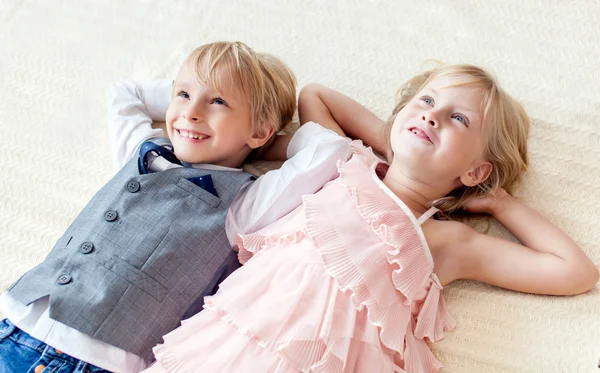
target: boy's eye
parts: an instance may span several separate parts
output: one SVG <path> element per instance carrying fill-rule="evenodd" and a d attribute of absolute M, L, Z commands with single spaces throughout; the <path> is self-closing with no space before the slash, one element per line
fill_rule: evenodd
<path fill-rule="evenodd" d="M 187 92 L 183 91 L 179 91 L 177 95 L 185 99 L 189 99 L 189 94 Z"/>
<path fill-rule="evenodd" d="M 212 99 L 212 103 L 216 104 L 217 105 L 227 105 L 227 103 L 222 99 L 218 97 Z"/>
<path fill-rule="evenodd" d="M 455 119 L 466 126 L 468 125 L 468 121 L 467 120 L 463 115 L 459 114 L 457 114 L 453 115 L 454 120 Z"/>
<path fill-rule="evenodd" d="M 434 104 L 434 100 L 431 97 L 427 96 L 423 96 L 421 99 L 422 101 L 431 106 L 435 105 Z"/>

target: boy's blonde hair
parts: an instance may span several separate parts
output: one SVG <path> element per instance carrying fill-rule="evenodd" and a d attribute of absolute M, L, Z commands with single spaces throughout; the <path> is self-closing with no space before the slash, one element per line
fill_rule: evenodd
<path fill-rule="evenodd" d="M 291 122 L 296 109 L 296 77 L 286 64 L 279 59 L 271 55 L 263 53 L 258 53 L 243 43 L 237 42 L 216 42 L 198 47 L 189 55 L 187 61 L 201 84 L 210 84 L 215 90 L 219 91 L 223 88 L 222 77 L 224 73 L 229 75 L 248 100 L 250 106 L 253 132 L 258 135 L 264 135 L 269 129 L 273 129 L 274 135 Z M 272 136 L 261 148 L 255 150 L 249 157 L 253 159 L 271 144 L 276 136 Z"/>
<path fill-rule="evenodd" d="M 462 187 L 455 190 L 445 197 L 431 203 L 444 212 L 453 212 L 463 207 L 469 200 L 492 193 L 500 186 L 510 193 L 528 167 L 527 145 L 530 123 L 529 119 L 522 105 L 503 90 L 492 75 L 480 67 L 462 64 L 445 66 L 427 71 L 414 77 L 401 86 L 396 96 L 396 105 L 388 122 L 388 129 L 392 125 L 398 112 L 426 85 L 437 78 L 451 76 L 459 76 L 467 79 L 455 86 L 471 85 L 482 90 L 483 96 L 482 108 L 483 114 L 482 122 L 485 133 L 484 148 L 481 158 L 492 163 L 493 169 L 488 179 L 473 187 Z"/>

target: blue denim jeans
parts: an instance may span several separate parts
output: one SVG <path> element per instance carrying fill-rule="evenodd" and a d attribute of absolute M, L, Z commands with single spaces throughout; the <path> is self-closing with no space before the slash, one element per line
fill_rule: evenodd
<path fill-rule="evenodd" d="M 32 373 L 36 372 L 53 373 L 110 373 L 110 372 L 87 363 L 65 354 L 32 337 L 28 334 L 19 329 L 6 318 L 0 322 L 0 373 Z"/>

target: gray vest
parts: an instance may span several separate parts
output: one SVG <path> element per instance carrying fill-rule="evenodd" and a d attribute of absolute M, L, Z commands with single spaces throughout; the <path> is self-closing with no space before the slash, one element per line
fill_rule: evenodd
<path fill-rule="evenodd" d="M 136 156 L 124 166 L 91 200 L 55 245 L 44 261 L 21 277 L 9 290 L 11 296 L 27 305 L 45 296 L 50 296 L 50 317 L 86 334 L 149 360 L 153 360 L 151 348 L 162 341 L 162 336 L 177 327 L 181 319 L 186 318 L 201 310 L 204 296 L 213 294 L 218 283 L 239 266 L 236 254 L 228 242 L 224 226 L 226 213 L 234 197 L 245 182 L 253 178 L 250 174 L 243 172 L 205 170 L 193 168 L 177 168 L 140 176 Z M 218 198 L 187 179 L 211 174 Z"/>

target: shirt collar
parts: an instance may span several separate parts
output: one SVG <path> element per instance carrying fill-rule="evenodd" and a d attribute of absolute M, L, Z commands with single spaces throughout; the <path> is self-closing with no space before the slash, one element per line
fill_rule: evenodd
<path fill-rule="evenodd" d="M 195 164 L 189 164 L 194 168 L 198 168 L 210 170 L 221 171 L 230 171 L 241 172 L 244 170 L 241 168 L 237 168 L 227 167 L 218 165 L 199 163 Z"/>

